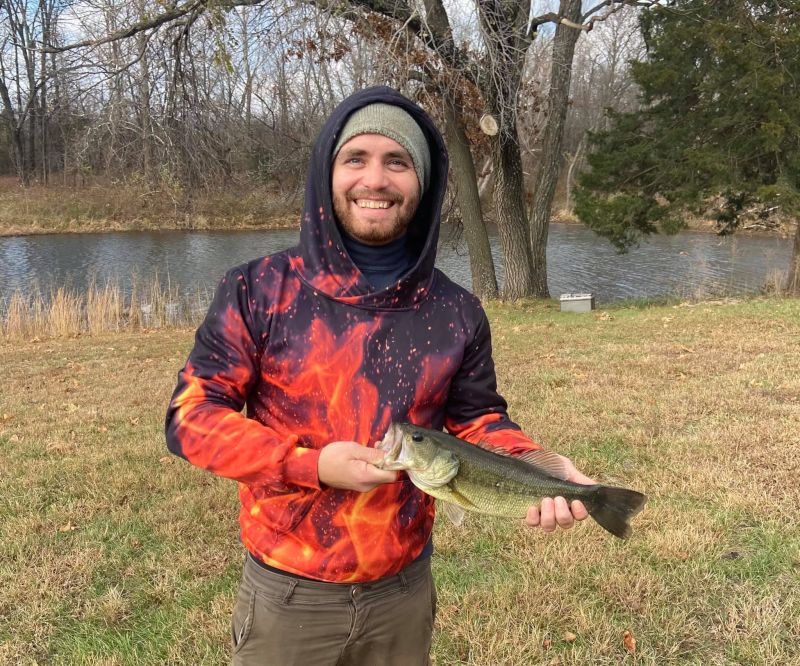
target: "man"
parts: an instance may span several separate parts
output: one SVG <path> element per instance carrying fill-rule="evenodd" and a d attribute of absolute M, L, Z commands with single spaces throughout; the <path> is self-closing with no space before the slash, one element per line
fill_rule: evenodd
<path fill-rule="evenodd" d="M 448 431 L 472 442 L 484 441 L 515 454 L 538 447 L 506 415 L 506 403 L 497 393 L 487 320 L 478 300 L 434 268 L 442 202 L 447 180 L 447 154 L 440 134 L 421 108 L 391 89 L 378 86 L 350 96 L 333 113 L 317 139 L 309 168 L 299 246 L 233 269 L 222 280 L 179 381 L 167 415 L 168 448 L 194 464 L 239 482 L 241 539 L 248 553 L 232 622 L 234 664 L 410 665 L 427 663 L 436 603 L 430 568 L 434 500 L 416 489 L 405 475 L 377 468 L 383 454 L 373 448 L 394 420 Z M 587 517 L 583 505 L 549 498 L 528 512 L 527 523 L 551 531 Z M 572 481 L 591 482 L 569 465 Z"/>

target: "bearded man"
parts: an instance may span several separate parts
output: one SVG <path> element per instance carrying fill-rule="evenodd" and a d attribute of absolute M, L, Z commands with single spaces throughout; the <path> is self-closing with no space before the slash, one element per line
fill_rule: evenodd
<path fill-rule="evenodd" d="M 424 110 L 392 89 L 378 86 L 352 95 L 335 110 L 317 137 L 309 167 L 299 246 L 230 270 L 221 282 L 178 383 L 166 419 L 168 448 L 197 466 L 239 482 L 241 539 L 247 554 L 232 621 L 233 662 L 239 665 L 374 666 L 427 664 L 437 600 L 430 569 L 434 500 L 414 487 L 405 474 L 378 469 L 384 454 L 374 448 L 393 421 L 446 430 L 472 443 L 483 442 L 517 455 L 539 447 L 507 416 L 507 404 L 497 392 L 488 321 L 478 300 L 434 267 L 448 163 L 443 139 Z M 527 524 L 551 531 L 587 517 L 585 506 L 548 497 L 528 512 Z M 591 483 L 566 460 L 571 481 Z"/>

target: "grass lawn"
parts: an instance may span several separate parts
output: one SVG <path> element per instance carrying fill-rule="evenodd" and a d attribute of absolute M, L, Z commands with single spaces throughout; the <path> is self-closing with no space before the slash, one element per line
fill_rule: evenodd
<path fill-rule="evenodd" d="M 591 523 L 554 536 L 528 530 L 515 522 L 471 515 L 462 529 L 436 523 L 434 569 L 440 594 L 433 655 L 435 664 L 507 665 L 670 664 L 800 664 L 800 352 L 800 299 L 757 299 L 643 307 L 615 307 L 587 314 L 561 314 L 555 304 L 489 305 L 499 382 L 515 420 L 546 445 L 573 458 L 580 469 L 603 480 L 633 487 L 650 495 L 646 510 L 633 521 L 634 537 L 623 543 Z M 244 555 L 238 542 L 236 485 L 203 472 L 166 453 L 162 431 L 165 407 L 192 342 L 192 330 L 168 330 L 0 343 L 0 363 L 5 373 L 0 410 L 0 664 L 220 664 L 228 662 L 229 617 Z"/>

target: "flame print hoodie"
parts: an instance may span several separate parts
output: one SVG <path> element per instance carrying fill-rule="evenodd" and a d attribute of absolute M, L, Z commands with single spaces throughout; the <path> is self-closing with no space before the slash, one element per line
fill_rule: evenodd
<path fill-rule="evenodd" d="M 345 100 L 332 114 L 316 141 L 309 167 L 299 246 L 231 269 L 222 280 L 182 371 L 165 419 L 168 448 L 194 465 L 239 482 L 241 539 L 248 550 L 266 564 L 304 577 L 333 582 L 368 581 L 395 574 L 419 556 L 429 539 L 434 520 L 434 500 L 415 488 L 407 477 L 365 493 L 335 489 L 321 485 L 316 471 L 320 449 L 330 442 L 345 440 L 373 447 L 394 420 L 441 429 L 472 442 L 483 441 L 517 454 L 538 447 L 507 417 L 505 401 L 497 393 L 488 322 L 478 300 L 434 267 L 448 163 L 442 138 L 429 117 L 418 106 L 388 87 L 366 89 Z M 408 241 L 417 263 L 393 285 L 379 291 L 373 288 L 349 259 L 334 217 L 331 190 L 332 151 L 349 114 L 376 101 L 403 107 L 418 123 L 427 139 L 432 161 L 431 182 L 408 229 Z"/>

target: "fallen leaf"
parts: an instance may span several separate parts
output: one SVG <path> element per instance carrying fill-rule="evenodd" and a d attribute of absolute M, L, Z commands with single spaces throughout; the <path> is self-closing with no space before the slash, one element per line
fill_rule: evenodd
<path fill-rule="evenodd" d="M 625 630 L 623 634 L 623 644 L 626 650 L 631 654 L 635 653 L 636 649 L 636 640 L 631 631 Z"/>
<path fill-rule="evenodd" d="M 165 464 L 169 464 L 173 462 L 174 458 L 173 456 L 164 456 L 159 459 L 159 463 Z"/>
<path fill-rule="evenodd" d="M 568 643 L 571 643 L 575 641 L 577 637 L 576 634 L 573 633 L 569 631 L 565 631 L 563 635 L 563 640 Z"/>
<path fill-rule="evenodd" d="M 542 647 L 546 650 L 550 649 L 552 646 L 552 640 L 548 638 L 545 638 L 542 642 Z"/>
<path fill-rule="evenodd" d="M 66 525 L 59 527 L 58 530 L 59 532 L 64 533 L 73 531 L 77 529 L 77 526 L 73 525 L 70 520 Z"/>

